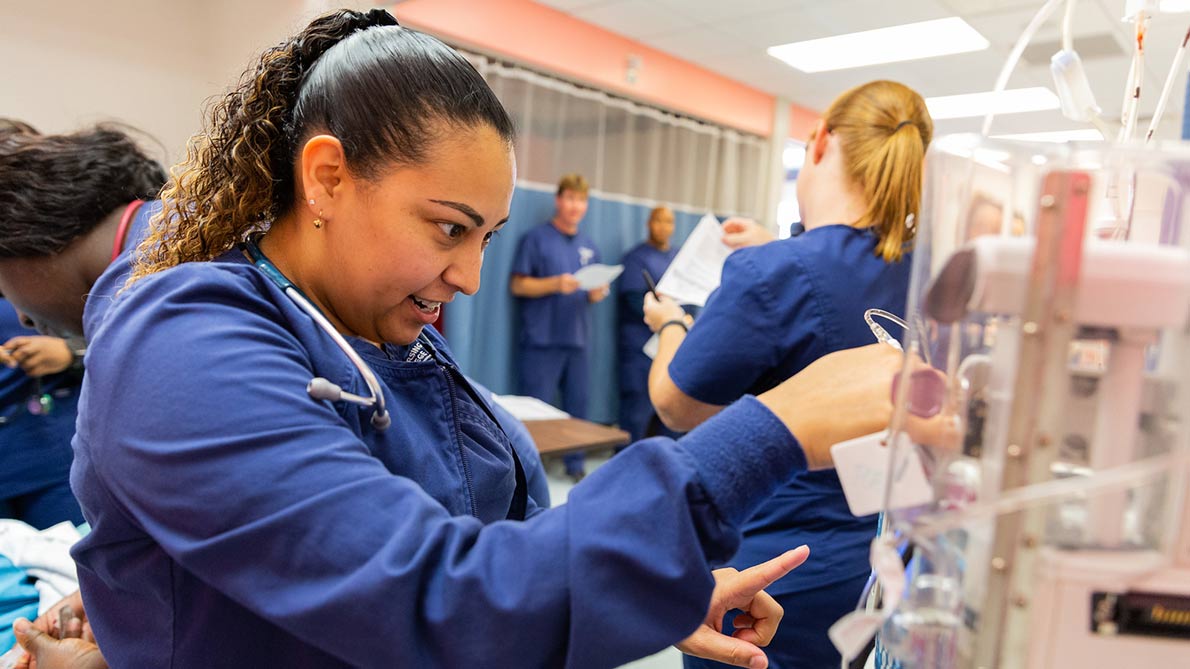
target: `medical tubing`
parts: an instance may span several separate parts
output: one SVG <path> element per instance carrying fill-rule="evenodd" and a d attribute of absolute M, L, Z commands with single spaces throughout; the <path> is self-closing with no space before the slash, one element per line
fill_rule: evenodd
<path fill-rule="evenodd" d="M 1119 138 L 1123 142 L 1132 139 L 1138 117 L 1140 92 L 1143 83 L 1144 69 L 1144 41 L 1147 29 L 1148 17 L 1143 10 L 1137 12 L 1135 19 L 1135 32 L 1134 36 L 1135 46 L 1128 87 L 1125 92 L 1125 103 L 1122 120 L 1123 124 Z"/>
<path fill-rule="evenodd" d="M 873 317 L 878 316 L 891 321 L 902 327 L 908 332 L 909 328 L 908 324 L 902 319 L 891 313 L 881 309 L 875 308 L 870 308 L 865 311 L 863 317 L 870 330 L 879 343 L 885 343 L 899 350 L 903 350 L 900 342 L 875 321 Z"/>
<path fill-rule="evenodd" d="M 1073 51 L 1073 16 L 1077 4 L 1077 0 L 1067 0 L 1062 25 L 1062 49 L 1065 51 Z"/>
<path fill-rule="evenodd" d="M 1008 81 L 1021 57 L 1026 46 L 1043 23 L 1047 20 L 1059 3 L 1066 0 L 1048 0 L 1038 11 L 1022 33 L 1014 46 L 999 75 L 992 93 L 997 95 L 1005 90 Z M 980 137 L 988 137 L 995 114 L 995 107 L 994 102 L 985 117 L 980 133 Z"/>
<path fill-rule="evenodd" d="M 1187 48 L 1187 42 L 1190 42 L 1190 26 L 1187 31 L 1175 55 L 1164 84 L 1159 96 L 1157 104 L 1145 136 L 1145 144 L 1150 143 L 1156 131 L 1163 115 L 1176 78 L 1184 59 Z"/>
<path fill-rule="evenodd" d="M 387 418 L 388 414 L 382 388 L 378 380 L 371 369 L 333 326 L 301 293 L 295 286 L 290 285 L 285 288 L 286 294 L 296 303 L 325 331 L 329 334 L 335 343 L 356 367 L 363 377 L 373 397 L 370 402 L 376 413 L 382 420 Z"/>
<path fill-rule="evenodd" d="M 1018 512 L 1065 499 L 1080 499 L 1089 493 L 1126 488 L 1163 475 L 1175 474 L 1190 463 L 1190 455 L 1178 451 L 1150 457 L 1094 474 L 1088 477 L 1053 480 L 1007 491 L 994 501 L 973 503 L 960 510 L 917 521 L 901 529 L 914 541 L 940 535 L 948 531 L 962 528 L 966 522 L 974 518 L 991 517 Z"/>

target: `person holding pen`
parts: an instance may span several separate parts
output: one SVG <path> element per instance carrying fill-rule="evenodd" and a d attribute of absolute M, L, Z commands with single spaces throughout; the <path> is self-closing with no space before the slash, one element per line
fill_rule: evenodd
<path fill-rule="evenodd" d="M 669 207 L 659 206 L 652 209 L 647 222 L 648 238 L 627 252 L 621 260 L 625 270 L 618 284 L 618 337 L 617 358 L 619 378 L 619 426 L 629 432 L 633 442 L 643 438 L 655 414 L 648 396 L 648 375 L 652 360 L 641 350 L 652 334 L 643 321 L 643 303 L 646 293 L 656 288 L 651 283 L 661 278 L 678 251 L 669 243 L 674 231 L 674 213 Z"/>

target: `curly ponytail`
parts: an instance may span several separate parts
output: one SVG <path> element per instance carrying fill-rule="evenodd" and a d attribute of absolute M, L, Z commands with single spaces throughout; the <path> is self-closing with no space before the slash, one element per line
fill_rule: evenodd
<path fill-rule="evenodd" d="M 933 126 L 924 101 L 918 93 L 900 83 L 889 81 L 873 81 L 847 91 L 834 101 L 825 114 L 826 127 L 839 137 L 849 175 L 863 189 L 869 208 L 854 227 L 873 228 L 880 239 L 875 252 L 889 262 L 897 262 L 912 245 L 916 229 L 907 218 L 911 215 L 916 219 L 920 206 L 925 150 L 932 138 Z"/>
<path fill-rule="evenodd" d="M 141 247 L 131 281 L 182 263 L 209 260 L 226 252 L 295 206 L 294 165 L 303 140 L 316 132 L 334 134 L 343 145 L 349 170 L 364 177 L 377 174 L 384 166 L 421 160 L 432 137 L 431 122 L 438 119 L 471 126 L 486 121 L 511 142 L 513 124 L 480 75 L 464 58 L 436 39 L 397 26 L 394 18 L 382 9 L 362 13 L 345 9 L 321 16 L 289 40 L 264 52 L 253 70 L 245 72 L 238 85 L 210 110 L 206 133 L 193 137 L 188 146 L 186 159 L 171 170 L 171 178 L 162 193 L 163 207 Z"/>

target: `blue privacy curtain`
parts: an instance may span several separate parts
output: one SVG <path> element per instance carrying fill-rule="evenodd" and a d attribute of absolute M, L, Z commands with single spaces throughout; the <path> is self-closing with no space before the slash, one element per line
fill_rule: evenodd
<path fill-rule="evenodd" d="M 553 212 L 557 178 L 570 171 L 585 175 L 592 186 L 588 210 L 580 229 L 597 243 L 605 263 L 614 264 L 628 250 L 645 239 L 648 213 L 655 204 L 669 205 L 675 211 L 675 245 L 683 242 L 705 212 L 759 217 L 767 186 L 763 178 L 768 143 L 764 139 L 689 119 L 478 56 L 468 55 L 508 110 L 518 130 L 516 153 L 518 176 L 509 222 L 487 250 L 479 293 L 472 297 L 460 296 L 445 308 L 445 333 L 463 370 L 498 394 L 514 393 L 517 387 L 514 359 L 519 343 L 517 300 L 508 293 L 509 272 L 519 241 L 526 231 L 551 219 Z M 616 285 L 608 298 L 592 308 L 593 327 L 589 347 L 591 377 L 589 417 L 596 422 L 611 423 L 618 417 L 616 366 Z"/>

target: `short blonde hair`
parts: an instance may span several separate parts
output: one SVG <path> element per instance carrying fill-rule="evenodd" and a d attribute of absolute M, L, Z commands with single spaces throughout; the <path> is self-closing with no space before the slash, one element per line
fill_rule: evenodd
<path fill-rule="evenodd" d="M 589 184 L 585 177 L 576 173 L 570 173 L 562 176 L 559 180 L 556 195 L 560 196 L 567 190 L 573 191 L 581 194 L 585 196 L 589 191 Z"/>

